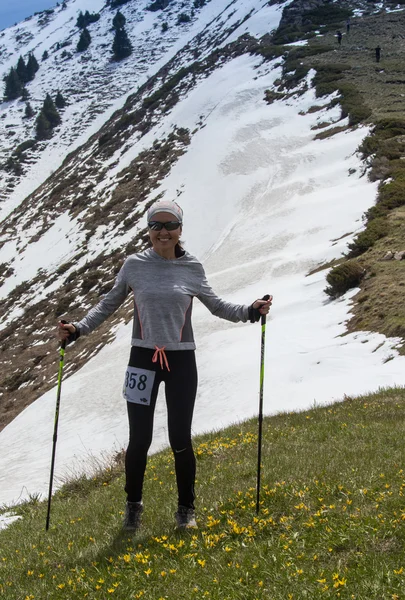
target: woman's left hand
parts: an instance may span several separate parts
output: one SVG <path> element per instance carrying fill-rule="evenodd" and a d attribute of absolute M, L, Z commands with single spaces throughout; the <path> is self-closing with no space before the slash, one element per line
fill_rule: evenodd
<path fill-rule="evenodd" d="M 259 299 L 255 301 L 252 305 L 254 309 L 258 309 L 261 315 L 266 315 L 269 313 L 271 305 L 272 305 L 273 296 L 270 295 L 268 300 L 267 301 Z"/>

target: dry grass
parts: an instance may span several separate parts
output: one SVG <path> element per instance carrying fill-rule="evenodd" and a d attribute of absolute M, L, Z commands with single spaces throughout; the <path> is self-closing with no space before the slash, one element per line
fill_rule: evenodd
<path fill-rule="evenodd" d="M 350 69 L 342 74 L 342 80 L 347 83 L 353 84 L 362 97 L 364 103 L 372 109 L 371 122 L 384 117 L 404 116 L 405 78 L 405 38 L 403 34 L 405 27 L 405 12 L 385 13 L 353 19 L 350 34 L 344 34 L 342 44 L 339 48 L 333 32 L 326 34 L 320 41 L 311 40 L 311 44 L 321 44 L 329 43 L 334 45 L 334 50 L 303 61 L 310 61 L 312 66 L 342 63 L 350 65 Z M 381 48 L 381 59 L 379 64 L 375 62 L 375 49 L 379 44 Z"/>
<path fill-rule="evenodd" d="M 405 312 L 404 308 L 405 300 L 405 261 L 392 260 L 388 261 L 382 261 L 383 256 L 390 250 L 395 252 L 405 250 L 405 208 L 402 207 L 391 212 L 388 218 L 389 226 L 389 235 L 383 238 L 358 259 L 367 270 L 369 275 L 361 284 L 361 291 L 354 297 L 353 316 L 348 323 L 348 331 L 363 330 L 377 331 L 386 335 L 405 338 Z M 405 341 L 399 348 L 401 354 L 405 354 Z"/>

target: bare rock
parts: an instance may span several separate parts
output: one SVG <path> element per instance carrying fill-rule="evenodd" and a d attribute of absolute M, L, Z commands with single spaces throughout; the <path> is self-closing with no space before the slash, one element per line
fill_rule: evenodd
<path fill-rule="evenodd" d="M 390 251 L 388 251 L 381 260 L 392 260 L 394 258 L 395 254 L 394 252 Z"/>
<path fill-rule="evenodd" d="M 396 260 L 401 260 L 405 259 L 405 251 L 400 251 L 395 253 L 394 258 Z"/>

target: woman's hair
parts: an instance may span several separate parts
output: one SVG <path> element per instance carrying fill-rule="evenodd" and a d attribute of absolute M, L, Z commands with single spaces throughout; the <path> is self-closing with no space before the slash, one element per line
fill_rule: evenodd
<path fill-rule="evenodd" d="M 184 249 L 182 240 L 179 240 L 176 245 L 175 248 L 175 255 L 177 258 L 184 255 L 185 251 Z"/>

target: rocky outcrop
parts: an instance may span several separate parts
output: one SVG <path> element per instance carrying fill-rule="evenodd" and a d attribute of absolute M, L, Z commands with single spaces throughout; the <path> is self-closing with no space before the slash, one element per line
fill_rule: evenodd
<path fill-rule="evenodd" d="M 283 10 L 282 17 L 279 26 L 281 28 L 293 26 L 297 27 L 301 27 L 304 25 L 309 25 L 311 22 L 311 12 L 321 8 L 323 9 L 329 6 L 333 9 L 337 5 L 331 0 L 295 0 Z M 353 3 L 343 0 L 338 3 L 339 8 L 347 9 L 351 9 Z"/>
<path fill-rule="evenodd" d="M 405 250 L 403 251 L 395 251 L 395 252 L 390 250 L 380 259 L 385 261 L 392 260 L 405 260 Z"/>

